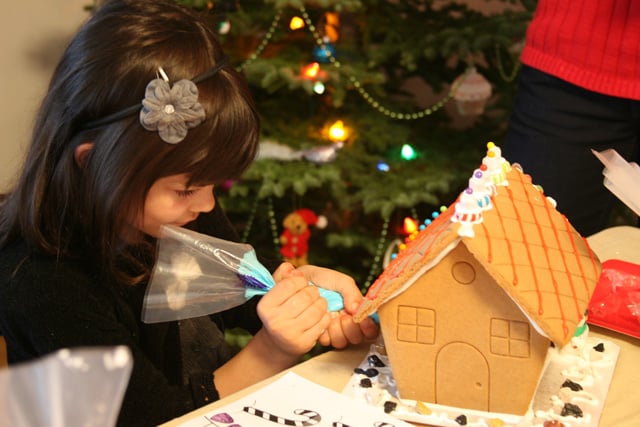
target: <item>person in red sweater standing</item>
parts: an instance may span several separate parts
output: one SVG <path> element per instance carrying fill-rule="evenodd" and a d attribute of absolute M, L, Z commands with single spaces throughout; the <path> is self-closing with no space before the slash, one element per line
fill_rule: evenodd
<path fill-rule="evenodd" d="M 603 166 L 590 151 L 613 148 L 628 161 L 638 162 L 640 153 L 640 2 L 633 0 L 539 0 L 532 20 L 527 31 L 514 107 L 509 123 L 503 153 L 512 162 L 521 164 L 525 173 L 530 174 L 535 182 L 543 187 L 545 194 L 555 199 L 559 209 L 582 235 L 588 236 L 607 227 L 616 199 L 603 184 Z"/>

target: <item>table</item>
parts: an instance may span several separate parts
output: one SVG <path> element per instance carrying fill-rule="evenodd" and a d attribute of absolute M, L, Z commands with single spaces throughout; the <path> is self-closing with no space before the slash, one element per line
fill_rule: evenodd
<path fill-rule="evenodd" d="M 591 335 L 605 338 L 620 346 L 620 354 L 600 423 L 600 427 L 640 427 L 640 414 L 638 396 L 638 390 L 640 382 L 640 340 L 593 326 L 589 328 Z M 359 365 L 366 355 L 370 346 L 370 342 L 360 345 L 351 347 L 347 349 L 330 351 L 310 359 L 290 369 L 301 376 L 340 393 L 353 373 L 353 369 Z M 204 415 L 213 409 L 224 405 L 254 391 L 284 374 L 284 372 L 264 381 L 162 425 L 162 427 L 175 427 L 193 418 Z"/>
<path fill-rule="evenodd" d="M 620 346 L 620 353 L 600 422 L 600 427 L 640 427 L 639 391 L 640 387 L 640 340 L 602 328 L 590 325 L 590 335 L 607 339 Z M 354 368 L 358 366 L 367 354 L 371 343 L 366 343 L 341 350 L 330 351 L 310 359 L 294 367 L 289 370 L 330 389 L 341 392 L 351 377 Z M 619 259 L 640 264 L 640 228 L 623 226 L 607 229 L 588 238 L 589 243 L 602 261 L 613 258 Z M 191 419 L 204 415 L 213 409 L 224 405 L 250 393 L 282 376 L 284 372 L 246 389 L 164 424 L 160 427 L 175 427 Z"/>

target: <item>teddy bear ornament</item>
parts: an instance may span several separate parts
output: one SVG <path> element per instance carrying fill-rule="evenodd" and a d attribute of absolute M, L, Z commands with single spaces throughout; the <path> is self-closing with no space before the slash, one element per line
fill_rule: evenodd
<path fill-rule="evenodd" d="M 309 209 L 302 208 L 295 211 L 289 214 L 284 218 L 283 223 L 284 230 L 279 239 L 281 245 L 280 252 L 285 261 L 289 262 L 296 267 L 308 264 L 307 254 L 309 249 L 308 242 L 311 234 L 309 228 L 311 226 L 321 229 L 326 227 L 327 223 L 326 217 L 317 215 Z"/>

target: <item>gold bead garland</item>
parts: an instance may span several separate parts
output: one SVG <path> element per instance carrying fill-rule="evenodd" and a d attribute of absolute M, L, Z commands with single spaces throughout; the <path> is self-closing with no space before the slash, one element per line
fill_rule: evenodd
<path fill-rule="evenodd" d="M 383 252 L 389 226 L 390 221 L 390 217 L 386 217 L 383 224 L 377 246 L 368 276 L 362 288 L 362 291 L 365 292 L 372 283 L 374 276 L 378 271 Z"/>
<path fill-rule="evenodd" d="M 522 64 L 518 58 L 516 58 L 516 62 L 513 67 L 510 74 L 508 76 L 505 70 L 500 51 L 500 47 L 497 43 L 495 46 L 496 60 L 498 70 L 500 75 L 503 80 L 510 83 L 514 80 L 518 73 Z"/>
<path fill-rule="evenodd" d="M 253 223 L 255 219 L 256 214 L 259 201 L 259 197 L 256 197 L 251 210 L 248 217 L 246 226 L 242 235 L 241 240 L 243 243 L 247 243 L 249 234 L 253 226 Z"/>
<path fill-rule="evenodd" d="M 273 205 L 273 199 L 269 196 L 267 199 L 267 214 L 269 219 L 269 223 L 272 236 L 272 241 L 274 245 L 276 252 L 279 252 L 280 246 L 278 228 Z M 256 197 L 248 217 L 247 223 L 243 232 L 241 239 L 242 242 L 246 243 L 248 242 L 248 238 L 254 223 L 260 198 Z"/>
<path fill-rule="evenodd" d="M 382 105 L 363 88 L 362 84 L 354 75 L 348 76 L 349 80 L 355 89 L 364 100 L 374 109 L 384 115 L 393 119 L 402 120 L 414 120 L 421 119 L 430 115 L 439 110 L 452 99 L 460 84 L 465 79 L 460 79 L 452 85 L 447 95 L 438 101 L 433 105 L 417 112 L 409 113 L 396 112 L 389 109 Z M 278 10 L 267 32 L 254 52 L 237 68 L 241 71 L 258 58 L 272 39 L 276 29 L 280 21 L 282 14 L 281 10 Z M 326 52 L 329 61 L 335 68 L 340 68 L 341 64 L 327 48 L 326 44 L 318 32 L 304 6 L 300 6 L 300 11 L 307 27 L 312 35 L 317 45 Z M 472 67 L 469 67 L 465 72 L 465 76 L 471 71 Z"/>
<path fill-rule="evenodd" d="M 275 15 L 267 32 L 256 49 L 250 56 L 247 60 L 246 60 L 238 67 L 239 71 L 243 71 L 246 66 L 250 64 L 254 61 L 262 54 L 264 50 L 271 40 L 279 23 L 282 14 L 280 10 L 278 10 Z"/>
<path fill-rule="evenodd" d="M 277 223 L 274 210 L 273 204 L 273 200 L 270 196 L 268 199 L 268 213 L 272 235 L 273 242 L 277 252 L 279 253 L 280 249 L 280 243 Z"/>
<path fill-rule="evenodd" d="M 355 76 L 351 75 L 348 80 L 354 85 L 356 90 L 369 105 L 382 114 L 393 119 L 404 120 L 414 120 L 423 118 L 432 114 L 442 108 L 446 103 L 452 99 L 459 85 L 465 79 L 459 79 L 459 82 L 454 83 L 447 95 L 432 106 L 417 112 L 411 113 L 401 113 L 390 110 L 382 105 L 371 96 L 362 86 L 361 82 L 357 80 Z M 300 11 L 308 29 L 314 38 L 316 43 L 322 50 L 327 52 L 327 56 L 331 64 L 336 68 L 340 68 L 341 64 L 327 48 L 326 44 L 314 26 L 304 6 L 300 6 Z M 471 71 L 472 67 L 468 67 L 464 74 L 466 75 Z"/>

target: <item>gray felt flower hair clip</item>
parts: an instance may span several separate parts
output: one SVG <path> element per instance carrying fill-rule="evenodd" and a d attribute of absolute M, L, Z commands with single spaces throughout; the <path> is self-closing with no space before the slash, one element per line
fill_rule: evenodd
<path fill-rule="evenodd" d="M 145 97 L 142 101 L 143 107 L 140 112 L 140 122 L 145 129 L 152 131 L 158 131 L 160 138 L 167 143 L 174 144 L 181 142 L 186 136 L 189 129 L 199 125 L 205 118 L 205 110 L 198 101 L 198 89 L 195 83 L 186 79 L 179 80 L 170 87 L 168 78 L 161 67 L 159 71 L 162 77 L 150 81 L 146 88 Z"/>
<path fill-rule="evenodd" d="M 176 144 L 180 142 L 186 137 L 188 130 L 202 123 L 205 118 L 205 110 L 198 101 L 198 89 L 197 84 L 217 74 L 228 62 L 227 57 L 222 57 L 212 68 L 190 80 L 182 79 L 170 85 L 168 77 L 162 68 L 158 68 L 159 77 L 150 81 L 147 86 L 141 108 L 139 103 L 96 120 L 90 121 L 81 126 L 81 130 L 95 129 L 116 122 L 139 112 L 139 122 L 146 130 L 157 131 L 162 140 L 171 144 Z"/>

